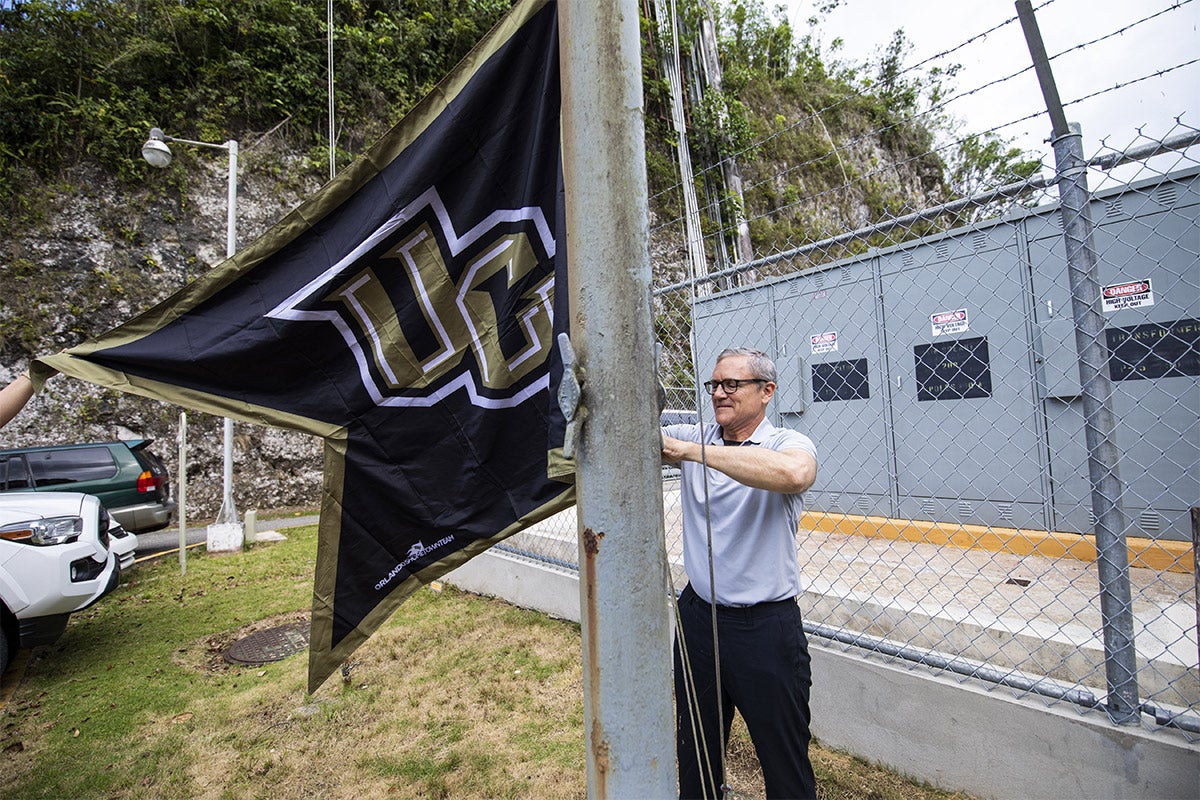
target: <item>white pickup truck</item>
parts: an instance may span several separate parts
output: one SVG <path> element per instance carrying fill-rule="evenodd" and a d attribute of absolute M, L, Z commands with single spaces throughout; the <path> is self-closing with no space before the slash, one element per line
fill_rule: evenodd
<path fill-rule="evenodd" d="M 63 634 L 70 614 L 95 602 L 118 585 L 122 565 L 131 564 L 137 537 L 119 530 L 97 498 L 79 493 L 49 493 L 15 492 L 0 495 L 0 674 L 4 670 L 14 649 L 53 643 Z"/>

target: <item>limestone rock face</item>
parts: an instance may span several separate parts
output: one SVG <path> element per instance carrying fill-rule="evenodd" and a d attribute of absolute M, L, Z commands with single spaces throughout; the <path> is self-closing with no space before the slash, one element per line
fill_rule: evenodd
<path fill-rule="evenodd" d="M 224 258 L 226 245 L 227 162 L 218 155 L 171 168 L 186 171 L 186 190 L 178 190 L 178 174 L 152 172 L 145 186 L 133 191 L 91 167 L 77 167 L 53 187 L 45 187 L 47 212 L 38 224 L 1 238 L 0 256 L 0 385 L 5 385 L 25 369 L 30 358 L 51 353 L 100 335 L 171 295 Z M 151 447 L 167 464 L 174 492 L 178 495 L 180 414 L 183 409 L 59 376 L 48 382 L 45 389 L 0 433 L 0 448 L 55 443 L 144 438 L 155 440 Z M 319 504 L 323 458 L 321 441 L 307 435 L 236 422 L 234 442 L 234 495 L 239 514 L 251 508 L 310 507 Z M 278 178 L 305 174 L 300 158 L 264 149 L 243 149 L 239 159 L 238 244 L 245 247 L 319 186 L 315 179 Z M 187 500 L 189 521 L 201 522 L 216 515 L 222 496 L 223 422 L 217 417 L 189 411 L 187 445 Z"/>

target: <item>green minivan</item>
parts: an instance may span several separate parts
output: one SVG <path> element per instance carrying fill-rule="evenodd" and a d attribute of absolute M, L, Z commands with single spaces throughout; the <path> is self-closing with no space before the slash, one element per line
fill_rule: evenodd
<path fill-rule="evenodd" d="M 171 499 L 168 473 L 161 459 L 147 448 L 152 440 L 132 440 L 101 443 L 58 445 L 0 450 L 0 491 L 63 491 L 78 492 L 96 496 L 117 522 L 128 531 L 139 533 L 161 529 L 170 524 L 177 504 Z"/>

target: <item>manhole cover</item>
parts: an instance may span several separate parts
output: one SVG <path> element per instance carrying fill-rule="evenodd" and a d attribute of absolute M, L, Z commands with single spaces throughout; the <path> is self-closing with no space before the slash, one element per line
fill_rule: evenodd
<path fill-rule="evenodd" d="M 225 650 L 223 657 L 225 661 L 235 664 L 260 664 L 282 660 L 306 649 L 309 644 L 309 623 L 305 621 L 287 624 L 257 632 L 236 641 Z"/>

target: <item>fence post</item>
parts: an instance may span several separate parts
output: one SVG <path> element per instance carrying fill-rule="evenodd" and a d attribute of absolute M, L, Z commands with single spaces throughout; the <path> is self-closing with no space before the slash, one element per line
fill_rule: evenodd
<path fill-rule="evenodd" d="M 1191 530 L 1193 557 L 1194 589 L 1193 596 L 1196 614 L 1197 646 L 1198 664 L 1200 664 L 1200 507 L 1190 507 Z"/>
<path fill-rule="evenodd" d="M 1079 367 L 1097 552 L 1108 696 L 1107 713 L 1117 724 L 1134 724 L 1139 720 L 1140 706 L 1137 681 L 1125 516 L 1122 501 L 1123 486 L 1118 471 L 1119 451 L 1116 442 L 1116 421 L 1111 406 L 1112 384 L 1107 370 L 1108 348 L 1103 340 L 1105 321 L 1099 310 L 1100 292 L 1092 222 L 1089 209 L 1090 196 L 1080 126 L 1067 122 L 1030 0 L 1017 0 L 1016 7 L 1052 124 L 1052 142 L 1055 158 Z"/>
<path fill-rule="evenodd" d="M 656 375 L 650 297 L 649 227 L 642 106 L 639 4 L 631 0 L 559 3 L 563 110 L 563 161 L 565 184 L 569 287 L 558 287 L 570 292 L 571 337 L 583 374 L 582 402 L 587 416 L 576 448 L 584 698 L 588 797 L 669 798 L 677 794 L 671 693 L 672 671 L 668 598 L 663 574 L 665 561 Z"/>
<path fill-rule="evenodd" d="M 1116 441 L 1116 419 L 1111 407 L 1112 385 L 1107 369 L 1108 349 L 1103 341 L 1105 321 L 1099 310 L 1100 292 L 1084 156 L 1079 124 L 1070 122 L 1067 133 L 1053 140 L 1059 186 L 1080 376 L 1097 551 L 1108 693 L 1107 711 L 1114 722 L 1133 725 L 1140 716 L 1125 517 L 1122 501 L 1123 486 L 1119 473 L 1119 451 Z"/>

